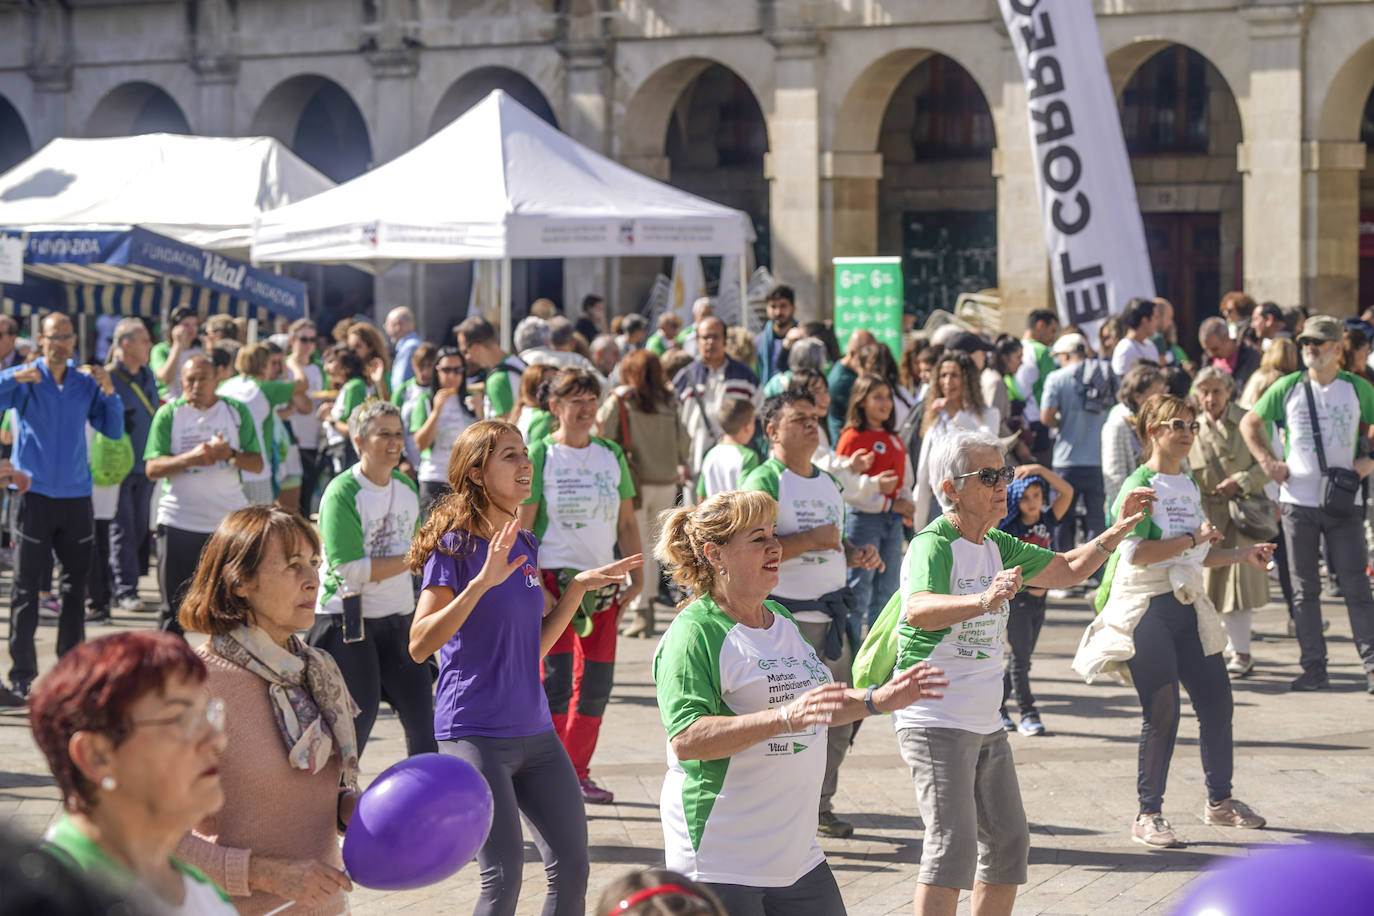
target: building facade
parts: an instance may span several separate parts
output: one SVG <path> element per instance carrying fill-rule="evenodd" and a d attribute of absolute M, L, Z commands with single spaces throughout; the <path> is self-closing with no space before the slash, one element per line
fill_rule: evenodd
<path fill-rule="evenodd" d="M 961 290 L 1000 288 L 1006 327 L 1016 331 L 1025 312 L 1052 302 L 1028 131 L 1025 88 L 994 0 L 0 0 L 0 169 L 57 136 L 106 136 L 153 130 L 278 137 L 336 181 L 352 177 L 420 142 L 499 86 L 578 140 L 650 175 L 751 213 L 759 235 L 754 257 L 797 289 L 803 314 L 826 315 L 832 256 L 902 254 L 909 310 L 947 307 Z M 1265 299 L 1346 315 L 1374 302 L 1374 271 L 1361 269 L 1363 253 L 1374 255 L 1374 179 L 1365 142 L 1374 136 L 1374 3 L 1357 0 L 1094 0 L 1101 42 L 1119 103 L 1158 290 L 1176 301 L 1185 335 L 1233 287 Z M 591 260 L 525 264 L 516 298 L 543 293 L 573 304 L 587 291 L 603 291 L 621 313 L 639 306 L 661 259 Z M 377 306 L 414 302 L 431 330 L 466 309 L 467 267 L 433 265 L 393 270 L 376 281 Z M 371 281 L 334 268 L 306 273 L 345 309 L 373 297 Z"/>

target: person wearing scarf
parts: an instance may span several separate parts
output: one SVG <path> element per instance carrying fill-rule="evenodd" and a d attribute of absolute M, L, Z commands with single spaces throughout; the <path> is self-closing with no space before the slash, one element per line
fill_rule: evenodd
<path fill-rule="evenodd" d="M 320 539 L 300 516 L 269 506 L 254 506 L 229 514 L 211 536 L 181 610 L 182 627 L 211 635 L 197 651 L 208 671 L 207 688 L 224 702 L 226 749 L 218 762 L 225 803 L 219 812 L 205 818 L 178 845 L 177 856 L 201 870 L 232 897 L 241 915 L 260 916 L 293 901 L 291 916 L 334 916 L 346 912 L 350 882 L 343 869 L 338 840 L 358 798 L 358 752 L 353 720 L 358 712 L 335 661 L 328 654 L 306 645 L 296 634 L 312 625 L 319 583 Z"/>

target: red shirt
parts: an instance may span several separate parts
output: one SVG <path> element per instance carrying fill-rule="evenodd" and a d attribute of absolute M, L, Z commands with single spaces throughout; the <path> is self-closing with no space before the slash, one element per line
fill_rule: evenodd
<path fill-rule="evenodd" d="M 836 455 L 849 456 L 860 450 L 868 450 L 874 454 L 873 466 L 865 474 L 876 477 L 889 469 L 897 474 L 898 482 L 894 493 L 900 492 L 903 486 L 907 454 L 900 440 L 893 434 L 880 429 L 862 431 L 852 428 L 847 428 L 842 431 L 836 446 Z M 890 509 L 892 501 L 891 495 L 885 498 L 885 507 Z"/>

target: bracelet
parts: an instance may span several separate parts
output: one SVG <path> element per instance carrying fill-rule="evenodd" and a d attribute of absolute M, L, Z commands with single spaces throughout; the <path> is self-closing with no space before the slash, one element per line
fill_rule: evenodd
<path fill-rule="evenodd" d="M 1195 547 L 1197 544 L 1197 539 L 1192 531 L 1185 532 L 1190 540 L 1190 547 Z"/>
<path fill-rule="evenodd" d="M 879 715 L 882 713 L 877 708 L 873 702 L 873 697 L 876 689 L 876 685 L 871 685 L 867 690 L 864 697 L 864 704 L 866 708 L 871 715 Z"/>
<path fill-rule="evenodd" d="M 982 593 L 979 598 L 979 602 L 983 613 L 986 614 L 993 613 L 988 599 L 986 593 Z"/>
<path fill-rule="evenodd" d="M 336 806 L 336 826 L 339 834 L 344 834 L 347 830 L 347 826 L 344 822 L 341 815 L 342 803 L 348 793 L 348 789 L 340 789 L 337 797 Z"/>
<path fill-rule="evenodd" d="M 778 708 L 779 715 L 783 721 L 788 734 L 793 733 L 795 730 L 791 723 L 790 718 L 786 710 L 786 706 L 784 705 Z"/>
<path fill-rule="evenodd" d="M 1112 554 L 1114 552 L 1105 546 L 1100 538 L 1096 538 L 1093 543 L 1097 550 L 1105 556 L 1109 558 Z"/>

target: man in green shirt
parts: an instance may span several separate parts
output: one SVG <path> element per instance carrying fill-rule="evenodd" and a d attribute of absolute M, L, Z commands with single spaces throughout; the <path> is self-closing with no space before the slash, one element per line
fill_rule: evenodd
<path fill-rule="evenodd" d="M 520 378 L 527 365 L 518 357 L 507 354 L 500 348 L 495 328 L 481 316 L 471 316 L 455 328 L 458 346 L 470 371 L 478 370 L 487 372 L 484 388 L 484 418 L 513 420 L 519 406 L 518 401 Z"/>

